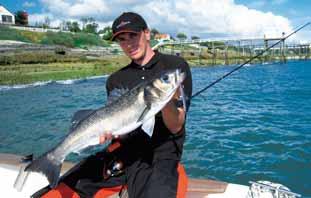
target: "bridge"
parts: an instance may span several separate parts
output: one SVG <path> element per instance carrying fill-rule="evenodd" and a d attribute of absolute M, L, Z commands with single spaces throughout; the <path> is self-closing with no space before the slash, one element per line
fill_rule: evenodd
<path fill-rule="evenodd" d="M 268 61 L 268 59 L 286 62 L 287 59 L 310 59 L 311 44 L 301 44 L 286 42 L 284 33 L 282 37 L 266 38 L 268 37 L 258 38 L 234 39 L 223 39 L 219 38 L 209 39 L 180 40 L 176 41 L 161 41 L 152 48 L 166 53 L 180 55 L 191 59 L 198 58 L 200 64 L 202 59 L 208 59 L 212 60 L 212 64 L 217 64 L 217 61 L 221 63 L 220 59 L 226 64 L 239 63 L 264 51 L 270 46 L 280 41 L 280 43 L 263 54 L 263 56 L 259 58 L 261 62 Z"/>
<path fill-rule="evenodd" d="M 262 42 L 267 43 L 270 41 L 276 41 L 276 42 L 284 39 L 285 37 L 266 38 L 265 37 L 263 38 L 253 38 L 235 39 L 225 39 L 221 38 L 205 39 L 201 39 L 185 40 L 171 41 L 173 40 L 165 41 L 161 41 L 152 48 L 157 49 L 162 46 L 169 45 L 179 45 L 194 44 L 211 43 L 218 42 L 226 44 L 239 43 L 241 44 L 239 45 L 243 45 L 243 43 L 257 43 Z"/>

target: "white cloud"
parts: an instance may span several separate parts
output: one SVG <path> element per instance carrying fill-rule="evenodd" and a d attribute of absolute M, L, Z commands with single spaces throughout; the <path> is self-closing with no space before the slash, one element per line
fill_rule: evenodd
<path fill-rule="evenodd" d="M 75 4 L 68 9 L 68 12 L 69 16 L 75 17 L 88 16 L 99 16 L 102 14 L 109 13 L 110 11 L 105 1 L 97 0 L 93 0 L 91 1 L 82 1 L 76 4 Z"/>
<path fill-rule="evenodd" d="M 30 14 L 28 18 L 30 25 L 41 24 L 45 23 L 48 19 L 50 22 L 50 27 L 59 27 L 60 23 L 62 22 L 61 20 L 54 17 L 54 15 L 48 14 Z"/>
<path fill-rule="evenodd" d="M 114 18 L 125 11 L 134 11 L 139 13 L 144 17 L 151 28 L 155 28 L 162 32 L 170 33 L 174 36 L 179 32 L 184 32 L 189 36 L 196 35 L 202 38 L 209 38 L 212 36 L 223 36 L 239 38 L 244 37 L 263 37 L 263 35 L 270 36 L 280 36 L 282 32 L 291 32 L 292 28 L 289 20 L 285 17 L 276 15 L 270 12 L 263 12 L 254 9 L 250 9 L 243 5 L 238 5 L 232 0 L 148 0 L 117 0 L 113 1 L 103 0 L 41 0 L 44 10 L 53 17 L 53 20 L 79 20 L 83 17 L 94 17 L 101 27 L 103 25 L 111 24 Z M 281 3 L 286 0 L 274 0 L 274 3 Z"/>
<path fill-rule="evenodd" d="M 31 14 L 28 16 L 28 20 L 30 24 L 30 25 L 34 25 L 36 23 L 42 23 L 47 15 L 41 14 Z"/>
<path fill-rule="evenodd" d="M 280 36 L 282 32 L 290 32 L 292 29 L 289 20 L 284 17 L 275 15 L 270 12 L 266 13 L 256 10 L 247 8 L 246 6 L 235 4 L 233 0 L 184 0 L 173 3 L 166 1 L 158 3 L 154 1 L 142 6 L 139 10 L 142 14 L 146 15 L 148 20 L 152 22 L 151 25 L 156 25 L 161 30 L 166 29 L 173 32 L 184 32 L 191 35 L 199 35 L 202 37 L 213 35 L 236 37 L 263 37 L 264 33 L 267 36 Z"/>

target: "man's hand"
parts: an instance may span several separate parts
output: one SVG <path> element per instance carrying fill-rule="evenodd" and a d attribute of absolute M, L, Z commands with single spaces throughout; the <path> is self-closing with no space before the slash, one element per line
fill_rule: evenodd
<path fill-rule="evenodd" d="M 162 110 L 162 114 L 163 120 L 166 126 L 172 133 L 176 133 L 180 131 L 182 128 L 185 121 L 185 115 L 186 113 L 183 107 L 177 107 L 176 105 L 176 101 L 178 100 L 181 93 L 180 94 L 180 89 L 177 89 L 177 90 L 173 97 L 172 98 Z"/>
<path fill-rule="evenodd" d="M 103 144 L 107 141 L 114 139 L 113 138 L 117 138 L 120 136 L 115 136 L 113 137 L 112 132 L 107 132 L 103 133 L 102 135 L 100 135 L 99 139 L 99 143 L 102 144 Z"/>

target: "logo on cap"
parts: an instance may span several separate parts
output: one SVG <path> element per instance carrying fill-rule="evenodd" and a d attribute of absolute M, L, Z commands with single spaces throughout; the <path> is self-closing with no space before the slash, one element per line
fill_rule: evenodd
<path fill-rule="evenodd" d="M 116 26 L 117 30 L 118 29 L 126 25 L 132 23 L 129 21 L 121 21 L 119 25 Z"/>

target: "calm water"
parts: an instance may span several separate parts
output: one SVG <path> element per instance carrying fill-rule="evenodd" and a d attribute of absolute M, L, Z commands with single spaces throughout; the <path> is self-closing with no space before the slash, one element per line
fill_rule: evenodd
<path fill-rule="evenodd" d="M 311 197 L 311 61 L 302 61 L 285 64 L 271 64 L 247 66 L 208 90 L 201 95 L 193 99 L 188 118 L 187 129 L 187 138 L 183 158 L 188 173 L 191 177 L 216 179 L 235 183 L 248 184 L 248 181 L 265 180 L 281 183 L 289 187 L 295 192 L 300 193 L 306 197 Z M 105 103 L 106 98 L 105 85 L 106 78 L 102 78 L 74 81 L 63 81 L 12 89 L 4 87 L 0 88 L 0 152 L 4 153 L 27 154 L 31 153 L 40 154 L 59 142 L 68 130 L 71 116 L 79 109 L 88 108 L 97 108 Z M 235 66 L 218 66 L 206 68 L 193 68 L 194 86 L 195 91 L 205 86 L 234 67 Z M 70 155 L 69 159 L 76 160 L 87 155 L 86 153 L 79 155 Z M 87 152 L 95 152 L 90 148 Z"/>

